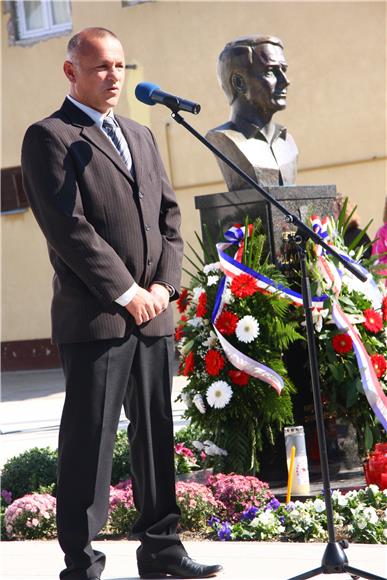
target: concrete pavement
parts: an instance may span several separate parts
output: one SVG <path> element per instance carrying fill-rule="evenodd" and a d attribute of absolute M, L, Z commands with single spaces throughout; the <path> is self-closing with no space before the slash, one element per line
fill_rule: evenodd
<path fill-rule="evenodd" d="M 226 580 L 258 579 L 263 580 L 283 580 L 319 566 L 325 549 L 325 544 L 232 542 L 189 541 L 184 543 L 190 555 L 198 561 L 210 564 L 221 563 L 225 569 L 219 579 Z M 3 542 L 1 548 L 2 556 L 0 570 L 2 580 L 58 580 L 58 572 L 63 566 L 63 558 L 59 547 L 55 541 L 27 541 L 22 542 Z M 107 564 L 101 580 L 138 580 L 135 555 L 136 542 L 129 542 L 123 541 L 112 541 L 94 542 L 93 546 L 107 554 Z M 346 552 L 350 565 L 373 573 L 383 578 L 387 573 L 387 550 L 380 545 L 365 545 L 353 544 Z M 333 580 L 346 580 L 350 578 L 349 573 L 328 575 Z"/>

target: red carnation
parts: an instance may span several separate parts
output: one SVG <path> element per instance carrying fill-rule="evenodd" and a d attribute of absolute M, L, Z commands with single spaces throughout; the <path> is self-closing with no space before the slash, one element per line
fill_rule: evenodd
<path fill-rule="evenodd" d="M 365 320 L 362 325 L 370 332 L 374 334 L 379 333 L 383 328 L 383 323 L 381 315 L 373 309 L 367 309 L 363 311 L 364 318 L 365 316 Z"/>
<path fill-rule="evenodd" d="M 214 349 L 210 349 L 207 353 L 205 357 L 205 364 L 208 375 L 217 376 L 225 365 L 225 361 L 222 355 L 218 351 Z"/>
<path fill-rule="evenodd" d="M 245 386 L 248 384 L 250 377 L 250 375 L 249 375 L 243 371 L 237 370 L 231 370 L 227 373 L 233 383 L 240 386 Z"/>
<path fill-rule="evenodd" d="M 387 362 L 384 356 L 380 354 L 375 354 L 370 356 L 371 360 L 371 361 L 375 370 L 377 377 L 380 378 L 383 376 L 387 369 Z"/>
<path fill-rule="evenodd" d="M 207 296 L 205 292 L 202 292 L 199 297 L 198 302 L 196 313 L 197 318 L 198 317 L 204 317 L 207 313 L 207 307 L 206 309 L 207 301 Z"/>
<path fill-rule="evenodd" d="M 335 351 L 340 354 L 344 354 L 350 352 L 353 348 L 352 341 L 351 337 L 347 334 L 336 334 L 332 339 L 332 344 Z"/>
<path fill-rule="evenodd" d="M 176 302 L 177 308 L 180 313 L 182 313 L 186 310 L 190 300 L 190 297 L 187 289 L 183 288 L 181 292 L 179 297 Z"/>
<path fill-rule="evenodd" d="M 233 313 L 226 310 L 223 311 L 218 318 L 215 325 L 219 332 L 225 335 L 230 335 L 234 333 L 239 319 L 237 315 Z"/>
<path fill-rule="evenodd" d="M 383 299 L 382 303 L 382 307 L 383 321 L 387 321 L 387 297 L 386 295 Z"/>
<path fill-rule="evenodd" d="M 233 294 L 239 298 L 244 298 L 253 294 L 257 291 L 257 284 L 255 279 L 251 275 L 247 274 L 241 274 L 233 278 L 231 285 L 231 290 Z"/>
<path fill-rule="evenodd" d="M 194 363 L 194 355 L 192 351 L 187 355 L 187 356 L 184 362 L 184 367 L 182 373 L 183 376 L 188 376 L 193 373 L 195 364 Z"/>

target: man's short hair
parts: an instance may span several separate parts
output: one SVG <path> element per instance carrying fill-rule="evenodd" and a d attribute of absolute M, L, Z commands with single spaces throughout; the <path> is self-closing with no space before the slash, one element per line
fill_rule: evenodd
<path fill-rule="evenodd" d="M 118 37 L 111 31 L 105 28 L 101 27 L 88 27 L 75 34 L 69 41 L 67 45 L 67 58 L 70 60 L 78 53 L 82 52 L 83 45 L 87 43 L 91 38 L 101 38 L 109 36 L 118 39 Z"/>
<path fill-rule="evenodd" d="M 237 38 L 227 43 L 218 58 L 217 65 L 217 73 L 219 82 L 227 97 L 230 105 L 235 101 L 236 94 L 231 81 L 232 74 L 239 71 L 248 69 L 253 63 L 253 52 L 255 47 L 264 44 L 273 44 L 284 48 L 282 41 L 278 37 L 261 35 L 260 34 Z"/>

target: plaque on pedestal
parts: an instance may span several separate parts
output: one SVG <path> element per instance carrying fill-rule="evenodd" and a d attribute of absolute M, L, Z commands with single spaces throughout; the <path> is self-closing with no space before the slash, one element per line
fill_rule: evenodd
<path fill-rule="evenodd" d="M 282 243 L 282 234 L 285 226 L 284 215 L 267 201 L 254 188 L 195 197 L 195 208 L 200 210 L 200 215 L 203 238 L 205 241 L 204 228 L 206 228 L 213 242 L 223 241 L 223 233 L 235 223 L 244 223 L 247 215 L 251 222 L 258 217 L 262 219 L 263 229 L 268 239 L 268 249 L 273 259 L 278 256 Z M 271 186 L 265 187 L 266 191 L 285 206 L 290 212 L 299 216 L 304 222 L 310 213 L 315 213 L 321 216 L 333 214 L 333 206 L 336 195 L 336 185 L 308 185 L 306 186 Z"/>

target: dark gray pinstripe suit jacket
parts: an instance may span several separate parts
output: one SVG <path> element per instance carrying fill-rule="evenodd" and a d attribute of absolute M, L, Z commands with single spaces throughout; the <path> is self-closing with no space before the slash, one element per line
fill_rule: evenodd
<path fill-rule="evenodd" d="M 180 213 L 153 137 L 149 129 L 122 117 L 116 117 L 130 148 L 135 170 L 134 180 L 113 145 L 87 115 L 66 99 L 60 110 L 49 117 L 29 127 L 24 138 L 22 153 L 23 184 L 35 216 L 48 242 L 49 254 L 54 270 L 52 313 L 52 341 L 59 343 L 88 341 L 123 337 L 133 331 L 134 321 L 124 308 L 113 301 L 126 291 L 134 281 L 146 288 L 154 281 L 163 281 L 179 289 L 183 246 L 180 234 Z M 165 312 L 141 327 L 141 332 L 149 337 L 173 334 L 173 319 L 170 305 Z"/>

